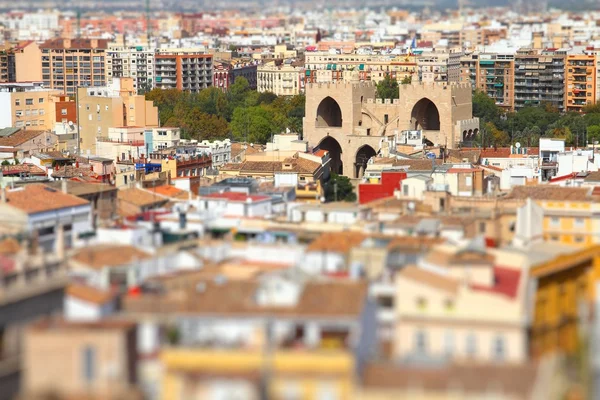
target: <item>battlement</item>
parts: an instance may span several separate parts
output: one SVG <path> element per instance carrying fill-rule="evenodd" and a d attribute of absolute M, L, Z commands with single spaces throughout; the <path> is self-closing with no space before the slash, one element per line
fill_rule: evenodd
<path fill-rule="evenodd" d="M 378 98 L 374 99 L 370 98 L 363 101 L 363 104 L 392 105 L 399 105 L 400 103 L 399 99 L 382 99 Z"/>
<path fill-rule="evenodd" d="M 375 86 L 375 83 L 372 81 L 359 81 L 355 82 L 351 81 L 338 81 L 334 82 L 325 82 L 307 83 L 305 86 L 306 89 L 318 89 L 341 88 L 370 88 Z"/>
<path fill-rule="evenodd" d="M 466 90 L 464 89 L 472 90 L 472 85 L 468 82 L 416 82 L 406 85 L 400 85 L 400 90 L 406 90 L 406 88 L 421 89 L 423 90 L 428 89 L 435 89 L 439 88 L 448 87 L 452 90 Z"/>

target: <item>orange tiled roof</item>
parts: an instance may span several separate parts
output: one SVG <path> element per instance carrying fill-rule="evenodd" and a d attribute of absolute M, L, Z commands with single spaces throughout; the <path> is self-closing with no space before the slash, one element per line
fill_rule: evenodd
<path fill-rule="evenodd" d="M 12 190 L 7 190 L 6 196 L 8 204 L 29 214 L 33 214 L 37 213 L 65 208 L 82 206 L 90 204 L 89 202 L 80 198 L 63 192 L 42 184 L 30 184 L 20 188 Z"/>
<path fill-rule="evenodd" d="M 105 244 L 86 247 L 78 250 L 71 258 L 71 260 L 83 265 L 96 269 L 100 269 L 104 267 L 119 266 L 130 264 L 137 261 L 151 258 L 150 254 L 129 245 L 121 245 Z"/>
<path fill-rule="evenodd" d="M 167 202 L 167 199 L 160 197 L 156 196 L 152 193 L 147 191 L 136 188 L 128 188 L 119 190 L 118 195 L 118 200 L 138 206 L 149 206 Z"/>
<path fill-rule="evenodd" d="M 66 289 L 65 293 L 69 296 L 77 298 L 84 301 L 100 305 L 107 303 L 115 298 L 114 294 L 108 291 L 104 291 L 90 286 L 79 284 L 70 284 Z"/>
<path fill-rule="evenodd" d="M 311 242 L 307 248 L 307 252 L 312 252 L 323 251 L 330 252 L 347 253 L 354 247 L 362 243 L 367 236 L 358 232 L 336 232 L 334 233 L 324 233 Z"/>

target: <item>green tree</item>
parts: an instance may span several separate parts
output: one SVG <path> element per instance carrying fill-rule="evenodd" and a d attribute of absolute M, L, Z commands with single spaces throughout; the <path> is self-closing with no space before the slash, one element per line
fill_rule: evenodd
<path fill-rule="evenodd" d="M 237 140 L 264 144 L 270 139 L 272 134 L 278 133 L 273 125 L 272 116 L 265 107 L 258 106 L 252 107 L 239 107 L 234 110 L 231 125 L 231 129 L 234 136 Z"/>
<path fill-rule="evenodd" d="M 273 103 L 278 97 L 277 95 L 271 92 L 263 92 L 258 95 L 257 104 L 268 104 L 266 105 Z"/>
<path fill-rule="evenodd" d="M 331 173 L 330 178 L 325 184 L 324 187 L 326 201 L 330 202 L 335 200 L 339 201 L 354 202 L 357 198 L 354 192 L 354 187 L 351 182 L 349 178 L 344 176 L 333 173 Z"/>
<path fill-rule="evenodd" d="M 399 86 L 397 80 L 390 77 L 390 75 L 386 75 L 383 80 L 377 83 L 376 90 L 376 94 L 377 98 L 386 99 L 399 99 Z"/>
<path fill-rule="evenodd" d="M 600 125 L 592 125 L 587 128 L 587 141 L 591 143 L 593 143 L 596 141 L 600 141 Z"/>
<path fill-rule="evenodd" d="M 479 118 L 481 123 L 484 124 L 490 122 L 497 126 L 500 125 L 500 121 L 502 112 L 500 108 L 496 105 L 494 100 L 488 96 L 484 91 L 476 90 L 473 95 L 472 100 L 473 112 L 473 116 Z"/>
<path fill-rule="evenodd" d="M 159 118 L 162 124 L 169 120 L 173 116 L 176 105 L 185 96 L 185 92 L 182 92 L 176 89 L 161 89 L 155 88 L 145 94 L 146 100 L 153 101 L 154 105 L 158 107 Z"/>
<path fill-rule="evenodd" d="M 412 77 L 411 75 L 407 75 L 401 80 L 400 84 L 405 85 L 411 84 L 412 82 Z"/>
<path fill-rule="evenodd" d="M 11 163 L 7 160 L 3 160 L 0 165 L 5 166 L 11 165 Z"/>
<path fill-rule="evenodd" d="M 492 145 L 499 147 L 508 145 L 510 142 L 510 137 L 505 131 L 500 129 L 496 127 L 494 123 L 490 122 L 484 123 L 484 127 L 486 134 L 486 143 L 490 143 L 487 141 L 490 140 Z"/>

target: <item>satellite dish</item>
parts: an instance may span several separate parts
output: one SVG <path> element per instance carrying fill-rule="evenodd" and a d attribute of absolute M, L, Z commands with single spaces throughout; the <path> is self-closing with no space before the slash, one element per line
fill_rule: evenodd
<path fill-rule="evenodd" d="M 515 145 L 516 148 L 520 148 L 521 146 L 520 142 L 516 142 Z"/>

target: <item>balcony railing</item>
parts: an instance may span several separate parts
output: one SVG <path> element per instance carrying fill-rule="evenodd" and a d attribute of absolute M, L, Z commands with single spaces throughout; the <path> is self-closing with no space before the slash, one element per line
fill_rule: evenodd
<path fill-rule="evenodd" d="M 144 140 L 134 140 L 120 139 L 116 139 L 104 137 L 98 137 L 96 138 L 98 142 L 103 142 L 121 144 L 128 144 L 134 146 L 144 146 L 145 144 Z"/>

